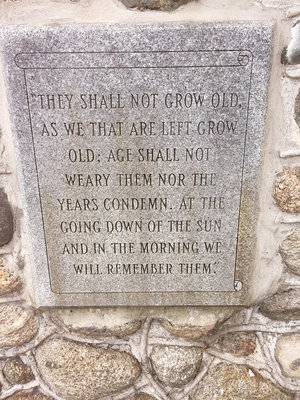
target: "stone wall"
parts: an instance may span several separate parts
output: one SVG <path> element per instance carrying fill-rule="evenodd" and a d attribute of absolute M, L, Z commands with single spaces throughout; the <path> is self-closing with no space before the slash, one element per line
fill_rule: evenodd
<path fill-rule="evenodd" d="M 68 400 L 126 399 L 136 400 L 170 399 L 174 400 L 237 399 L 300 399 L 300 22 L 300 5 L 298 0 L 201 0 L 194 3 L 183 0 L 55 0 L 47 2 L 42 0 L 0 0 L 0 25 L 15 24 L 55 24 L 113 22 L 130 23 L 187 21 L 252 20 L 272 20 L 277 22 L 273 53 L 273 69 L 270 83 L 269 106 L 265 136 L 258 235 L 257 268 L 252 296 L 253 304 L 247 308 L 221 307 L 183 307 L 61 309 L 34 309 L 26 238 L 7 108 L 3 83 L 1 89 L 0 198 L 0 399 L 23 400 Z"/>

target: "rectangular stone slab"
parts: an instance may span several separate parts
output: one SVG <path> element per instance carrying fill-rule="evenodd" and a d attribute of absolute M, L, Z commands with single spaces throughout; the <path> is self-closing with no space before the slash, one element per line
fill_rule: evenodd
<path fill-rule="evenodd" d="M 2 30 L 2 62 L 6 78 L 7 92 L 25 210 L 25 222 L 33 277 L 35 302 L 38 306 L 155 305 L 247 304 L 250 300 L 251 287 L 254 283 L 258 194 L 263 134 L 272 43 L 272 24 L 263 22 L 139 26 L 82 26 L 29 28 L 25 27 L 9 27 Z"/>

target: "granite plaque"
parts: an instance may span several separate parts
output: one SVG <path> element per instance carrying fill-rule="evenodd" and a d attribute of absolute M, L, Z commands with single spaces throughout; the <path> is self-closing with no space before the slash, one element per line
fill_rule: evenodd
<path fill-rule="evenodd" d="M 41 306 L 64 305 L 162 305 L 247 304 L 250 297 L 255 258 L 259 179 L 264 119 L 271 50 L 272 26 L 266 22 L 252 23 L 241 23 L 140 26 L 75 26 L 56 28 L 9 27 L 2 31 L 2 61 L 5 72 L 11 119 L 19 168 L 19 177 L 24 196 L 27 238 L 29 243 L 36 303 Z"/>

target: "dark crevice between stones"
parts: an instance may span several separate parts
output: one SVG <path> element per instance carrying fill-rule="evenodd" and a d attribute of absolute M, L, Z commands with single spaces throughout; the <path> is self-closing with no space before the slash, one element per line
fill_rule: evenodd
<path fill-rule="evenodd" d="M 287 47 L 288 46 L 284 47 L 281 53 L 281 64 L 285 65 L 288 64 L 287 53 Z"/>
<path fill-rule="evenodd" d="M 0 187 L 0 246 L 4 246 L 10 242 L 13 236 L 14 228 L 14 223 L 13 214 L 6 194 L 2 187 L 1 189 Z"/>
<path fill-rule="evenodd" d="M 298 93 L 295 99 L 294 112 L 294 117 L 295 121 L 300 128 L 300 88 L 298 92 Z"/>

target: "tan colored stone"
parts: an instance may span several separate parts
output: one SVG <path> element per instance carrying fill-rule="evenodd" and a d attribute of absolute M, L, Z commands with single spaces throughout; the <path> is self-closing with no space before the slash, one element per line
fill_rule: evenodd
<path fill-rule="evenodd" d="M 44 380 L 53 390 L 58 392 L 64 399 L 77 400 L 95 400 L 102 396 L 118 392 L 132 385 L 137 379 L 141 373 L 141 369 L 137 360 L 130 354 L 124 352 L 102 348 L 102 347 L 61 339 L 53 339 L 41 344 L 36 351 L 36 361 L 40 372 Z"/>
<path fill-rule="evenodd" d="M 30 367 L 24 363 L 20 357 L 15 357 L 17 358 L 10 359 L 6 362 L 4 367 L 3 369 L 3 373 L 8 381 L 13 384 L 24 384 L 29 382 L 34 379 L 34 376 L 32 372 Z"/>
<path fill-rule="evenodd" d="M 230 333 L 223 336 L 217 341 L 213 347 L 216 347 L 220 351 L 230 353 L 238 357 L 247 356 L 253 354 L 256 348 L 256 335 L 253 333 L 239 332 L 234 333 Z"/>
<path fill-rule="evenodd" d="M 21 281 L 19 277 L 14 274 L 11 273 L 5 268 L 3 259 L 0 259 L 0 296 L 13 292 L 17 290 L 21 287 Z"/>
<path fill-rule="evenodd" d="M 151 395 L 144 393 L 140 393 L 129 397 L 127 397 L 123 400 L 157 400 L 156 398 Z"/>
<path fill-rule="evenodd" d="M 0 348 L 7 347 L 19 346 L 30 341 L 34 337 L 38 331 L 38 323 L 32 310 L 25 309 L 17 305 L 11 304 L 7 304 L 5 305 L 0 305 Z"/>
<path fill-rule="evenodd" d="M 296 230 L 298 231 L 295 231 L 290 235 L 281 243 L 279 251 L 285 264 L 286 264 L 289 270 L 295 274 L 300 275 L 300 230 Z"/>
<path fill-rule="evenodd" d="M 272 319 L 279 320 L 287 321 L 292 320 L 296 320 L 300 319 L 300 289 L 292 289 L 285 292 L 278 293 L 268 298 L 262 302 L 259 309 L 261 313 L 267 316 Z"/>
<path fill-rule="evenodd" d="M 211 399 L 221 400 L 291 400 L 294 395 L 286 393 L 281 389 L 268 380 L 263 378 L 261 375 L 244 365 L 229 365 L 224 363 L 220 363 L 212 368 L 209 372 L 199 384 L 191 396 L 191 400 L 213 400 Z"/>
<path fill-rule="evenodd" d="M 8 400 L 54 400 L 53 398 L 45 395 L 36 390 L 32 390 L 34 391 L 20 391 L 5 399 Z"/>
<path fill-rule="evenodd" d="M 182 5 L 186 4 L 192 0 L 120 0 L 126 7 L 131 8 L 136 8 L 140 10 L 151 9 L 149 10 L 171 11 L 176 9 Z"/>
<path fill-rule="evenodd" d="M 281 173 L 276 174 L 275 190 L 273 196 L 277 203 L 277 204 L 283 211 L 291 213 L 296 213 L 300 212 L 300 166 L 295 166 L 284 169 Z"/>
<path fill-rule="evenodd" d="M 300 378 L 300 335 L 285 335 L 287 336 L 282 336 L 277 340 L 275 352 L 276 358 L 281 367 L 282 373 L 286 376 L 291 378 L 295 377 L 296 378 Z"/>
<path fill-rule="evenodd" d="M 153 369 L 159 380 L 169 386 L 179 387 L 184 385 L 195 378 L 200 368 L 203 354 L 203 349 L 196 347 L 170 346 L 154 346 L 150 356 Z"/>
<path fill-rule="evenodd" d="M 84 335 L 95 338 L 108 337 L 114 336 L 119 337 L 129 336 L 137 332 L 141 328 L 142 324 L 142 320 L 135 320 L 122 325 L 117 326 L 113 328 L 109 328 L 105 327 L 101 328 L 93 327 L 85 327 L 74 329 L 75 332 Z"/>
<path fill-rule="evenodd" d="M 184 337 L 182 338 L 191 339 L 198 339 L 209 332 L 210 331 L 215 327 L 215 324 L 210 325 L 202 327 L 201 326 L 187 325 L 174 325 L 170 322 L 167 320 L 162 320 L 161 323 L 164 328 L 170 333 L 175 336 Z"/>

